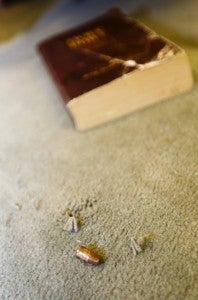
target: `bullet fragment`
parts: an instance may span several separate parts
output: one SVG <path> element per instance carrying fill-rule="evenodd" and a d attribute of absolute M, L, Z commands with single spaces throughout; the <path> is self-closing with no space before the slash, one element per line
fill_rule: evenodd
<path fill-rule="evenodd" d="M 70 216 L 67 222 L 64 227 L 64 231 L 65 230 L 69 232 L 75 232 L 75 233 L 79 231 L 78 221 L 75 216 Z"/>
<path fill-rule="evenodd" d="M 102 263 L 102 260 L 100 256 L 99 256 L 91 250 L 83 246 L 81 246 L 77 249 L 76 253 L 76 257 L 82 261 L 86 262 L 93 265 L 98 265 Z"/>
<path fill-rule="evenodd" d="M 142 248 L 140 246 L 133 237 L 132 239 L 131 237 L 131 248 L 133 252 L 133 253 L 135 256 L 139 253 L 142 252 Z"/>

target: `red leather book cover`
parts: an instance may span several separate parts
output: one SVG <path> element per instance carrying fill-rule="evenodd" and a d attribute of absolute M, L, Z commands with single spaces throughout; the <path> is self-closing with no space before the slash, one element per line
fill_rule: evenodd
<path fill-rule="evenodd" d="M 160 50 L 165 46 L 166 42 L 158 36 L 154 38 L 150 35 L 150 31 L 128 17 L 118 8 L 113 8 L 101 16 L 81 25 L 40 42 L 38 48 L 66 102 L 80 95 L 109 82 L 116 78 L 136 69 L 136 64 L 144 64 L 155 59 Z M 126 61 L 135 62 L 134 64 L 125 64 Z"/>

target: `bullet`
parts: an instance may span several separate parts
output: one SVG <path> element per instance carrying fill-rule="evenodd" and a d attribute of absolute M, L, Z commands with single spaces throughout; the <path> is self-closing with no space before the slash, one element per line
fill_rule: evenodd
<path fill-rule="evenodd" d="M 76 251 L 76 257 L 82 261 L 83 261 L 90 264 L 94 265 L 98 265 L 102 263 L 102 260 L 100 256 L 99 256 L 91 250 L 83 246 L 80 246 Z"/>

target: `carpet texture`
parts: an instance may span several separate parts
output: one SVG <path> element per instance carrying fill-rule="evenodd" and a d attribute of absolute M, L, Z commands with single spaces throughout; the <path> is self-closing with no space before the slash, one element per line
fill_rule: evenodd
<path fill-rule="evenodd" d="M 9 40 L 19 33 L 24 31 L 31 27 L 39 18 L 42 14 L 55 0 L 49 0 L 45 1 L 41 0 L 36 0 L 32 1 L 20 1 L 16 4 L 15 5 L 2 8 L 0 6 L 0 18 L 1 22 L 0 31 L 0 44 Z"/>
<path fill-rule="evenodd" d="M 75 131 L 71 121 L 62 104 L 60 96 L 35 50 L 36 43 L 45 36 L 56 32 L 103 12 L 114 1 L 102 1 L 97 4 L 92 1 L 62 1 L 52 8 L 31 30 L 0 47 L 0 254 L 0 299 L 127 299 L 175 299 L 195 300 L 198 296 L 198 241 L 197 237 L 198 221 L 198 91 L 197 78 L 198 62 L 197 31 L 193 28 L 193 43 L 185 41 L 192 27 L 184 34 L 183 43 L 190 57 L 196 84 L 192 91 L 140 111 L 98 128 L 81 133 Z M 169 0 L 164 8 L 155 1 L 151 1 L 146 14 L 141 14 L 146 22 L 170 24 L 181 39 L 183 27 L 180 28 L 176 20 L 180 16 L 179 12 L 191 16 L 191 24 L 198 26 L 198 17 L 195 21 L 195 1 L 174 1 L 174 6 Z M 86 265 L 75 258 L 75 250 L 80 245 L 90 246 L 102 255 L 106 262 L 97 267 Z M 152 235 L 153 239 L 146 246 L 144 251 L 135 257 L 130 247 L 131 238 Z M 81 227 L 78 233 L 69 233 L 64 231 L 69 209 L 80 218 Z M 122 1 L 122 6 L 135 17 L 138 4 Z M 168 11 L 172 12 L 165 21 L 162 16 L 168 16 Z M 190 8 L 185 13 L 186 2 Z M 147 4 L 143 3 L 140 9 Z"/>

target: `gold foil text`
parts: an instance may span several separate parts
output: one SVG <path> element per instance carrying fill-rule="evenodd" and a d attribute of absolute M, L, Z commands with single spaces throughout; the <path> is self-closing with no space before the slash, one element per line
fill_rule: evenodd
<path fill-rule="evenodd" d="M 77 35 L 67 39 L 66 42 L 67 45 L 71 48 L 78 48 L 86 45 L 89 44 L 89 45 L 94 43 L 106 35 L 104 30 L 100 27 L 98 27 L 92 30 L 88 31 L 87 31 L 79 35 Z"/>

